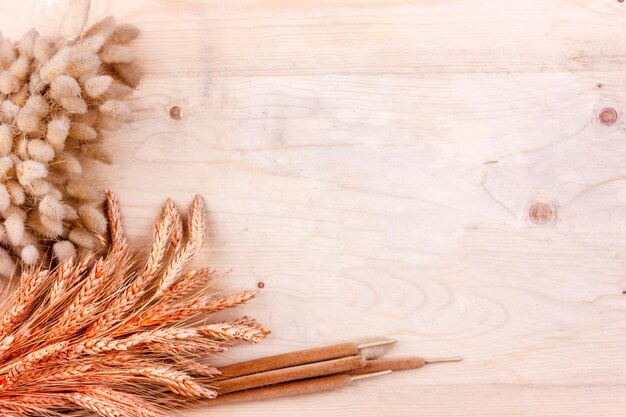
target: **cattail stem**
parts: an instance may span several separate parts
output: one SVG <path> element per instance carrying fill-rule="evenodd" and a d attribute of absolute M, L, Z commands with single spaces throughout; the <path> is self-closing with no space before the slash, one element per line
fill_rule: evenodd
<path fill-rule="evenodd" d="M 410 357 L 408 358 L 401 358 L 381 359 L 369 360 L 363 368 L 356 369 L 350 373 L 353 375 L 358 375 L 387 370 L 397 371 L 404 370 L 417 369 L 429 364 L 449 362 L 457 362 L 463 359 L 459 357 L 447 357 L 426 359 L 418 357 Z"/>
<path fill-rule="evenodd" d="M 232 393 L 220 396 L 207 402 L 208 405 L 219 405 L 281 398 L 328 391 L 344 387 L 355 381 L 385 375 L 391 373 L 391 371 L 383 371 L 374 373 L 352 376 L 345 374 L 340 374 L 290 382 Z"/>
<path fill-rule="evenodd" d="M 345 357 L 358 355 L 358 346 L 354 343 L 343 343 L 329 346 L 276 355 L 258 359 L 230 365 L 220 368 L 223 377 L 230 378 L 242 376 L 278 369 L 307 364 Z"/>
<path fill-rule="evenodd" d="M 463 360 L 463 358 L 459 356 L 453 356 L 451 357 L 431 358 L 425 358 L 424 360 L 426 364 L 445 363 L 455 362 L 459 362 Z"/>
<path fill-rule="evenodd" d="M 291 367 L 267 371 L 224 380 L 213 384 L 220 394 L 224 394 L 270 385 L 298 380 L 354 371 L 365 366 L 366 362 L 364 358 L 360 356 L 352 356 L 343 358 Z"/>
<path fill-rule="evenodd" d="M 380 340 L 361 344 L 351 343 L 345 343 L 287 353 L 229 365 L 221 368 L 222 378 L 219 379 L 231 378 L 278 369 L 335 359 L 345 357 L 358 355 L 360 350 L 390 345 L 396 343 L 396 340 L 388 339 L 382 339 Z"/>

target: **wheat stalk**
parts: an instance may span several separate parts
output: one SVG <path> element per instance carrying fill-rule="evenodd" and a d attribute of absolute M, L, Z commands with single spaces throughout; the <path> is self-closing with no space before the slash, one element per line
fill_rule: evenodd
<path fill-rule="evenodd" d="M 170 413 L 176 407 L 185 402 L 216 397 L 217 393 L 208 384 L 220 371 L 197 360 L 200 356 L 222 352 L 235 342 L 257 343 L 270 332 L 255 321 L 247 318 L 215 323 L 207 322 L 206 313 L 217 311 L 243 303 L 254 297 L 255 292 L 247 291 L 228 296 L 210 296 L 205 294 L 213 275 L 208 268 L 186 273 L 184 267 L 199 250 L 206 232 L 206 215 L 202 199 L 196 196 L 190 208 L 188 241 L 183 240 L 181 217 L 172 201 L 168 200 L 155 224 L 154 239 L 147 262 L 141 268 L 125 242 L 118 201 L 113 193 L 107 192 L 106 210 L 111 244 L 108 253 L 94 260 L 93 255 L 61 261 L 55 268 L 33 267 L 23 272 L 18 286 L 0 307 L 0 416 L 45 416 L 57 413 L 76 412 L 80 415 L 95 414 L 106 417 L 133 416 L 153 417 Z"/>

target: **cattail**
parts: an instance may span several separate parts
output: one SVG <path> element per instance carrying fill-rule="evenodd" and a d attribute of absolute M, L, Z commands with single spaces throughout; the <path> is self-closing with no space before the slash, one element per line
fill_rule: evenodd
<path fill-rule="evenodd" d="M 46 167 L 41 163 L 36 161 L 30 160 L 18 162 L 17 169 L 17 176 L 19 181 L 21 185 L 25 186 L 31 184 L 35 180 L 43 178 L 47 175 L 48 172 Z"/>
<path fill-rule="evenodd" d="M 84 86 L 86 92 L 89 96 L 94 98 L 103 95 L 111 86 L 113 82 L 112 76 L 104 75 L 100 75 L 98 76 L 94 76 L 89 78 L 85 81 Z"/>
<path fill-rule="evenodd" d="M 90 0 L 70 0 L 70 3 L 63 18 L 61 26 L 61 33 L 64 38 L 73 41 L 77 39 L 82 33 L 86 23 L 90 6 Z"/>
<path fill-rule="evenodd" d="M 20 246 L 24 238 L 25 231 L 24 228 L 24 220 L 16 213 L 11 214 L 5 219 L 4 224 L 7 234 L 7 236 L 12 245 L 16 246 Z"/>
<path fill-rule="evenodd" d="M 40 139 L 36 139 L 28 142 L 28 154 L 33 160 L 46 163 L 51 161 L 55 155 L 54 149 L 47 143 Z"/>
<path fill-rule="evenodd" d="M 106 230 L 106 220 L 104 216 L 101 211 L 92 206 L 86 205 L 82 205 L 78 210 L 79 217 L 83 224 L 88 228 L 98 233 L 104 233 Z"/>
<path fill-rule="evenodd" d="M 110 99 L 103 103 L 100 107 L 100 111 L 104 114 L 115 120 L 120 121 L 127 122 L 132 120 L 132 117 L 130 109 L 124 102 L 117 100 Z"/>
<path fill-rule="evenodd" d="M 64 240 L 62 241 L 58 241 L 53 244 L 53 251 L 56 258 L 61 262 L 69 258 L 76 258 L 76 250 L 73 244 L 69 241 Z"/>

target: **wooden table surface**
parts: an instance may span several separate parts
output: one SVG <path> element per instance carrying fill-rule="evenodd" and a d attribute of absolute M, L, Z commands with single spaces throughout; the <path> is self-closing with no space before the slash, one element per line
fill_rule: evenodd
<path fill-rule="evenodd" d="M 120 194 L 130 236 L 137 245 L 148 241 L 152 218 L 167 195 L 184 207 L 197 191 L 209 203 L 212 231 L 201 261 L 231 274 L 216 286 L 238 290 L 264 284 L 260 298 L 237 313 L 254 315 L 274 332 L 263 344 L 232 349 L 223 362 L 373 336 L 391 336 L 401 341 L 390 355 L 464 355 L 465 361 L 362 382 L 338 392 L 274 401 L 198 410 L 192 416 L 562 416 L 623 416 L 626 412 L 626 73 L 626 4 L 617 0 L 213 0 L 94 0 L 92 20 L 110 13 L 144 30 L 136 44 L 146 76 L 131 105 L 136 112 L 136 122 L 108 137 L 115 165 L 91 167 L 90 174 Z M 3 34 L 18 36 L 34 25 L 45 33 L 55 33 L 66 1 L 1 0 L 0 21 Z M 182 109 L 180 121 L 169 117 L 173 105 Z"/>

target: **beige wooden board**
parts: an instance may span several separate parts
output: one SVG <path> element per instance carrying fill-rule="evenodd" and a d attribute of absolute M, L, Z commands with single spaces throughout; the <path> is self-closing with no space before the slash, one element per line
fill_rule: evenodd
<path fill-rule="evenodd" d="M 129 235 L 137 245 L 149 240 L 151 220 L 165 197 L 170 196 L 183 208 L 198 191 L 209 204 L 212 230 L 201 260 L 221 271 L 233 270 L 218 286 L 229 290 L 266 284 L 259 299 L 239 312 L 253 315 L 275 331 L 262 345 L 233 349 L 225 360 L 248 358 L 369 336 L 392 336 L 402 341 L 391 354 L 464 355 L 463 364 L 441 365 L 361 383 L 334 393 L 195 411 L 193 416 L 624 416 L 626 410 L 626 186 L 626 4 L 615 0 L 347 0 L 94 1 L 92 19 L 112 13 L 144 30 L 136 44 L 147 76 L 132 103 L 137 121 L 108 137 L 116 165 L 90 170 L 121 195 Z M 50 34 L 57 28 L 65 1 L 0 1 L 0 22 L 4 34 L 20 35 L 33 25 Z M 537 201 L 552 207 L 555 217 L 543 226 L 531 222 L 528 209 Z M 619 119 L 610 127 L 597 121 L 604 107 L 614 108 Z M 176 105 L 184 111 L 181 121 L 171 120 L 168 109 Z"/>

